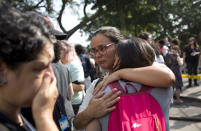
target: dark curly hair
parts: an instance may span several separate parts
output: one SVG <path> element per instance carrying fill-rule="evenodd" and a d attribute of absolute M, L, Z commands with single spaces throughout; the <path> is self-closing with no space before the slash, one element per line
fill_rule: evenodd
<path fill-rule="evenodd" d="M 55 56 L 52 62 L 55 63 L 59 62 L 59 61 L 61 58 L 61 56 L 62 44 L 60 40 L 56 40 L 58 41 L 54 43 L 54 52 Z"/>
<path fill-rule="evenodd" d="M 9 68 L 14 69 L 18 68 L 20 64 L 27 62 L 29 62 L 37 58 L 37 57 L 39 53 L 43 48 L 45 44 L 49 42 L 51 43 L 54 41 L 51 41 L 52 36 L 49 32 L 49 30 L 46 23 L 40 19 L 36 16 L 32 15 L 31 18 L 29 15 L 25 14 L 14 8 L 6 5 L 1 5 L 0 8 L 0 62 L 2 62 L 6 64 Z"/>

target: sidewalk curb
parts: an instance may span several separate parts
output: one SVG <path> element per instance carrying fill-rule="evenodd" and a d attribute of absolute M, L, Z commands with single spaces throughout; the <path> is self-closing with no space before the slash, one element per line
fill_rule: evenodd
<path fill-rule="evenodd" d="M 192 100 L 196 102 L 201 102 L 201 99 L 192 97 L 186 96 L 180 96 L 181 99 L 185 99 Z"/>
<path fill-rule="evenodd" d="M 201 122 L 201 117 L 181 117 L 183 116 L 179 117 L 169 116 L 169 119 L 172 120 L 188 121 L 199 122 Z M 201 103 L 201 99 L 187 96 L 180 96 L 181 99 L 185 100 L 189 100 L 195 102 Z"/>
<path fill-rule="evenodd" d="M 170 120 L 175 120 L 188 121 L 201 122 L 201 118 L 189 117 L 169 117 Z"/>

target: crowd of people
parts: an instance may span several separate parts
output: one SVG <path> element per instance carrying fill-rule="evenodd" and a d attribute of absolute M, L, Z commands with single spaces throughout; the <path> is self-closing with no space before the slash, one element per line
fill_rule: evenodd
<path fill-rule="evenodd" d="M 149 87 L 150 89 L 148 93 L 151 98 L 154 98 L 159 105 L 155 111 L 161 110 L 162 116 L 158 111 L 159 116 L 154 115 L 152 121 L 161 123 L 161 125 L 156 124 L 156 127 L 152 127 L 152 124 L 148 124 L 148 128 L 153 128 L 159 130 L 164 130 L 169 131 L 169 109 L 175 89 L 175 103 L 182 103 L 180 96 L 183 84 L 181 75 L 184 64 L 189 75 L 197 75 L 200 51 L 196 39 L 193 37 L 189 38 L 189 43 L 185 48 L 183 54 L 183 60 L 180 58 L 181 54 L 179 39 L 175 38 L 169 42 L 167 37 L 156 42 L 153 39 L 151 34 L 147 32 L 143 32 L 137 37 L 126 39 L 116 27 L 108 26 L 101 27 L 91 34 L 91 48 L 87 53 L 82 45 L 78 44 L 74 46 L 66 40 L 66 34 L 55 29 L 48 18 L 35 12 L 22 12 L 14 8 L 7 5 L 0 5 L 0 102 L 0 130 L 5 131 L 9 130 L 24 131 L 32 131 L 36 130 L 41 131 L 74 131 L 78 130 L 95 131 L 106 131 L 111 130 L 110 116 L 116 108 L 116 104 L 122 99 L 122 92 L 126 91 L 129 95 L 134 94 Z M 110 88 L 109 84 L 117 81 L 123 89 Z M 133 112 L 140 116 L 145 114 L 141 108 L 142 115 L 137 111 Z M 194 86 L 199 86 L 197 79 L 194 79 Z M 151 104 L 149 100 L 145 99 L 144 104 Z M 188 87 L 192 87 L 192 81 L 190 78 Z M 138 124 L 133 127 L 139 127 L 142 125 Z M 150 108 L 148 114 L 153 111 Z M 128 84 L 133 86 L 126 86 Z"/>

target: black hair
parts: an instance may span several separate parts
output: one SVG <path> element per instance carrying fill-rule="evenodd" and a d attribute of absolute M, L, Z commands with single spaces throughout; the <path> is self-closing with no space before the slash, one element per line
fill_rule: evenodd
<path fill-rule="evenodd" d="M 78 56 L 85 53 L 85 50 L 83 46 L 79 44 L 75 45 L 75 50 Z"/>
<path fill-rule="evenodd" d="M 157 42 L 162 46 L 166 45 L 165 44 L 165 41 L 162 39 Z"/>
<path fill-rule="evenodd" d="M 148 32 L 142 32 L 141 34 L 140 32 L 139 38 L 146 40 L 148 40 L 150 38 L 148 37 L 152 35 Z"/>
<path fill-rule="evenodd" d="M 61 58 L 61 51 L 62 47 L 61 43 L 62 45 L 61 41 L 57 40 L 58 41 L 54 43 L 54 54 L 55 56 L 52 62 L 55 63 L 57 63 Z"/>
<path fill-rule="evenodd" d="M 159 57 L 159 55 L 161 55 L 160 49 L 158 45 L 154 42 L 153 42 L 149 44 L 151 45 L 151 46 L 154 50 L 156 56 Z"/>
<path fill-rule="evenodd" d="M 153 64 L 155 55 L 154 56 L 154 51 L 150 45 L 149 43 L 144 40 L 140 38 L 135 37 L 131 39 L 130 39 L 116 45 L 116 49 L 117 55 L 119 59 L 119 64 L 116 66 L 114 70 L 126 68 L 135 68 L 149 66 Z"/>
<path fill-rule="evenodd" d="M 153 42 L 149 43 L 154 50 L 155 53 L 157 57 L 159 57 L 160 53 L 161 55 L 160 50 L 159 48 L 154 41 L 151 41 Z M 139 38 L 140 38 L 147 41 L 149 39 L 149 35 L 150 36 L 152 35 L 148 32 L 142 32 L 141 34 L 140 32 Z"/>
<path fill-rule="evenodd" d="M 178 51 L 179 53 L 180 49 L 178 45 L 173 45 L 171 49 L 174 50 Z"/>
<path fill-rule="evenodd" d="M 43 48 L 46 43 L 49 42 L 51 43 L 51 35 L 49 34 L 49 30 L 45 24 L 34 16 L 30 17 L 26 15 L 18 10 L 12 7 L 5 5 L 0 5 L 0 62 L 2 62 L 6 64 L 9 68 L 14 69 L 18 68 L 20 64 L 27 62 L 29 62 L 37 58 L 37 57 L 39 53 Z"/>
<path fill-rule="evenodd" d="M 104 26 L 102 27 L 95 31 L 96 32 L 92 34 L 91 37 L 91 38 L 97 35 L 97 34 L 101 34 L 108 38 L 109 39 L 111 39 L 109 40 L 115 44 L 119 43 L 120 41 L 124 40 L 124 38 L 120 31 L 120 30 L 115 27 L 109 26 Z"/>
<path fill-rule="evenodd" d="M 176 38 L 174 38 L 171 42 L 172 44 L 177 45 L 179 46 L 180 44 L 180 40 Z"/>

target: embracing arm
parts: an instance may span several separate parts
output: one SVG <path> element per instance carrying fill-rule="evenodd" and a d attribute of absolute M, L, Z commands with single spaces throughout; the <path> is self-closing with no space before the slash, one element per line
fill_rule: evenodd
<path fill-rule="evenodd" d="M 166 88 L 172 85 L 175 80 L 175 77 L 173 73 L 168 67 L 163 64 L 156 64 L 158 65 L 146 66 L 148 67 L 134 68 L 129 68 L 121 69 L 115 72 L 114 72 L 105 78 L 104 77 L 103 81 L 98 84 L 93 94 L 96 94 L 100 89 L 102 90 L 110 83 L 114 81 L 122 79 L 139 83 L 146 85 L 153 86 L 153 87 Z"/>
<path fill-rule="evenodd" d="M 118 76 L 119 74 L 120 79 L 123 79 L 135 82 L 144 84 L 145 85 L 149 85 L 155 87 L 168 87 L 172 85 L 175 80 L 175 77 L 172 71 L 166 66 L 162 64 L 158 65 L 156 65 L 139 68 L 131 69 L 132 68 L 124 69 L 117 71 Z"/>

